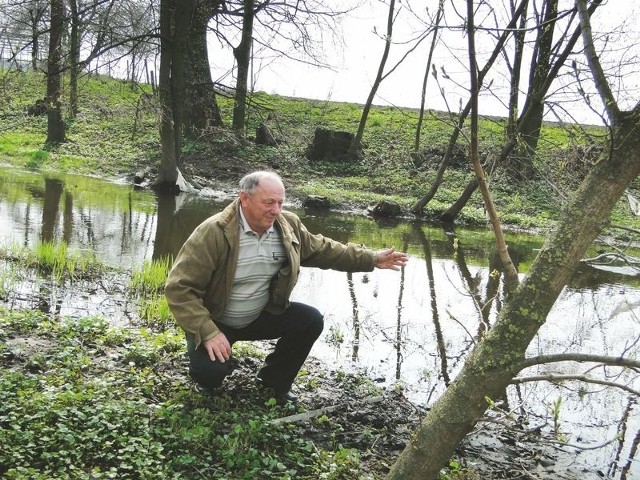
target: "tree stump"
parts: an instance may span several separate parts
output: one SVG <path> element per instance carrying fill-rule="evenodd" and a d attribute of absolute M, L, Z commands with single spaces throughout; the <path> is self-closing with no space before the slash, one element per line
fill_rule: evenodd
<path fill-rule="evenodd" d="M 331 204 L 328 198 L 324 196 L 314 195 L 310 195 L 304 199 L 303 203 L 303 207 L 307 209 L 314 210 L 330 210 Z"/>
<path fill-rule="evenodd" d="M 336 131 L 318 127 L 315 132 L 313 143 L 308 147 L 306 156 L 310 161 L 343 162 L 348 162 L 352 160 L 349 154 L 349 149 L 353 140 L 354 135 L 348 132 L 340 131 Z"/>
<path fill-rule="evenodd" d="M 263 123 L 257 127 L 256 132 L 255 143 L 259 145 L 277 146 L 278 143 L 268 127 Z"/>
<path fill-rule="evenodd" d="M 382 200 L 374 205 L 369 207 L 369 213 L 373 216 L 377 217 L 392 218 L 400 217 L 404 214 L 402 206 L 397 203 L 392 201 Z"/>

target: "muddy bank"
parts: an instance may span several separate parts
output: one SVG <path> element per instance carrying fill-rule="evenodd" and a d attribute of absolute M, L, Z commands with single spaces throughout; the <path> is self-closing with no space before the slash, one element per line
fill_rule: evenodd
<path fill-rule="evenodd" d="M 299 397 L 299 410 L 313 413 L 307 417 L 292 411 L 290 416 L 284 416 L 283 420 L 297 423 L 314 442 L 331 448 L 337 442 L 347 448 L 357 449 L 367 470 L 381 478 L 405 447 L 413 431 L 428 412 L 428 408 L 411 403 L 400 390 L 394 391 L 377 387 L 370 378 L 333 371 L 316 359 L 310 358 L 305 366 L 307 373 L 298 378 L 293 390 Z M 606 478 L 604 474 L 589 471 L 581 463 L 579 450 L 563 445 L 542 433 L 540 428 L 532 428 L 498 412 L 490 412 L 458 448 L 449 472 L 464 472 L 466 479 L 517 479 L 580 480 Z M 238 368 L 226 381 L 223 396 L 227 395 L 232 402 L 253 401 L 262 394 L 253 384 L 255 373 L 260 366 L 260 359 L 245 357 L 238 360 Z M 268 342 L 260 343 L 265 352 L 270 349 Z"/>

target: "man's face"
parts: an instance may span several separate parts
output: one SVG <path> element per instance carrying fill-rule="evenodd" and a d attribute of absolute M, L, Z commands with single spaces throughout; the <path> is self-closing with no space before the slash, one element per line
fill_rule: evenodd
<path fill-rule="evenodd" d="M 240 192 L 240 200 L 244 215 L 251 229 L 261 236 L 273 225 L 276 217 L 281 211 L 285 196 L 284 188 L 282 184 L 276 180 L 267 177 L 260 180 L 259 184 L 254 193 L 249 195 L 244 192 Z"/>

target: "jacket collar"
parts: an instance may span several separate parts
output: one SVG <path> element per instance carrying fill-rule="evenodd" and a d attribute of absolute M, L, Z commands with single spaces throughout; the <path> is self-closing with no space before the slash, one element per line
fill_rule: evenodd
<path fill-rule="evenodd" d="M 226 230 L 233 222 L 237 228 L 239 220 L 237 213 L 239 206 L 239 199 L 236 199 L 230 204 L 221 211 L 218 216 L 218 223 L 220 227 Z"/>

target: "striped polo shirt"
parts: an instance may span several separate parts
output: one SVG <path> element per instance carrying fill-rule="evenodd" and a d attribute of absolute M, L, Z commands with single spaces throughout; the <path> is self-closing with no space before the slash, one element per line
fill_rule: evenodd
<path fill-rule="evenodd" d="M 249 226 L 240 206 L 239 211 L 239 256 L 231 294 L 223 314 L 219 321 L 225 325 L 235 328 L 245 327 L 257 318 L 267 304 L 270 294 L 269 290 L 271 280 L 287 260 L 286 252 L 280 234 L 277 229 L 272 226 L 260 238 Z"/>

